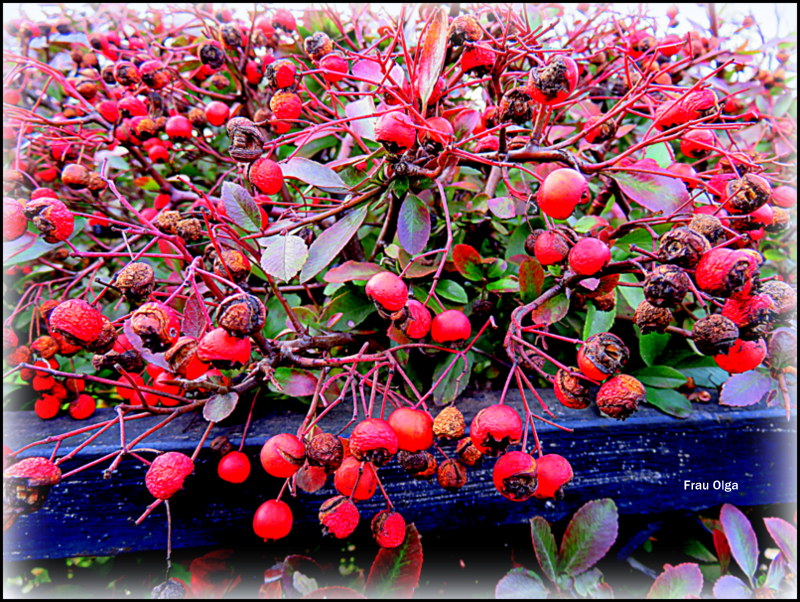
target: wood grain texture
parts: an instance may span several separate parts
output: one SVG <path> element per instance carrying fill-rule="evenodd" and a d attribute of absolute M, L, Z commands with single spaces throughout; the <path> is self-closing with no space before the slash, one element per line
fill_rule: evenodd
<path fill-rule="evenodd" d="M 478 522 L 497 524 L 523 523 L 536 514 L 553 521 L 567 515 L 588 500 L 611 496 L 622 514 L 646 514 L 678 509 L 696 510 L 727 502 L 738 505 L 796 502 L 796 417 L 787 423 L 783 409 L 762 407 L 738 409 L 696 404 L 691 418 L 678 421 L 647 406 L 622 424 L 599 416 L 594 408 L 581 411 L 567 410 L 548 396 L 544 397 L 563 425 L 574 429 L 569 433 L 537 421 L 537 430 L 546 453 L 558 453 L 570 459 L 576 475 L 561 502 L 530 501 L 517 504 L 499 496 L 491 482 L 492 459 L 469 471 L 468 482 L 458 493 L 446 493 L 433 482 L 410 480 L 394 461 L 379 471 L 382 481 L 394 504 L 422 532 L 463 527 Z M 128 457 L 112 479 L 102 480 L 105 463 L 82 472 L 55 486 L 41 511 L 21 517 L 4 536 L 4 560 L 114 554 L 125 551 L 165 549 L 166 543 L 166 514 L 162 505 L 138 527 L 132 523 L 152 500 L 144 485 L 145 466 Z M 171 501 L 175 528 L 172 541 L 176 548 L 196 546 L 258 544 L 251 527 L 253 512 L 264 501 L 276 495 L 282 482 L 265 474 L 258 461 L 258 450 L 269 435 L 296 431 L 302 419 L 300 402 L 292 402 L 286 407 L 272 407 L 269 414 L 257 415 L 245 446 L 253 462 L 253 473 L 244 485 L 225 484 L 216 476 L 216 458 L 205 448 L 185 489 Z M 29 442 L 81 425 L 67 418 L 43 422 L 30 413 L 4 413 L 3 441 L 14 450 Z M 191 453 L 206 425 L 202 417 L 182 416 L 140 447 Z M 318 494 L 299 493 L 296 498 L 286 498 L 294 512 L 296 524 L 315 524 L 320 503 L 336 493 L 330 481 Z M 114 427 L 62 468 L 66 471 L 115 450 L 118 444 L 118 430 Z M 468 420 L 497 397 L 492 394 L 481 394 L 458 401 Z M 352 406 L 332 413 L 322 426 L 335 432 L 351 418 Z M 241 422 L 217 425 L 208 441 L 223 433 L 238 445 Z M 373 499 L 358 504 L 362 517 L 368 519 L 384 505 L 379 493 Z M 129 423 L 129 439 L 152 425 L 158 420 L 147 418 Z M 739 490 L 727 492 L 713 489 L 713 481 L 737 481 Z M 684 490 L 684 480 L 709 483 L 709 490 Z M 25 455 L 48 455 L 53 446 L 40 446 Z M 65 455 L 78 441 L 71 441 L 58 451 Z M 512 407 L 521 408 L 519 397 L 509 396 Z M 97 419 L 111 417 L 111 410 L 98 411 Z"/>

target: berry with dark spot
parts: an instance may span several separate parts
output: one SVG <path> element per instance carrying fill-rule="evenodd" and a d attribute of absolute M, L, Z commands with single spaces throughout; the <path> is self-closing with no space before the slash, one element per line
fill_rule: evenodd
<path fill-rule="evenodd" d="M 306 455 L 305 447 L 298 437 L 289 433 L 280 433 L 267 440 L 261 449 L 260 456 L 262 465 L 266 472 L 275 478 L 287 478 L 294 475 L 304 463 Z"/>
<path fill-rule="evenodd" d="M 719 367 L 731 374 L 735 374 L 749 371 L 757 367 L 764 361 L 767 351 L 766 342 L 762 339 L 747 341 L 738 338 L 731 347 L 725 352 L 714 356 L 715 361 Z"/>
<path fill-rule="evenodd" d="M 596 401 L 598 409 L 605 415 L 618 420 L 624 420 L 637 411 L 639 404 L 645 402 L 646 394 L 644 385 L 632 376 L 621 374 L 610 379 L 601 386 L 597 394 Z"/>
<path fill-rule="evenodd" d="M 588 387 L 583 380 L 573 375 L 568 371 L 560 368 L 554 378 L 554 391 L 557 398 L 565 407 L 576 409 L 585 409 L 591 404 L 590 392 Z"/>
<path fill-rule="evenodd" d="M 358 423 L 353 430 L 350 439 L 350 451 L 357 460 L 368 461 L 379 467 L 384 465 L 397 453 L 399 444 L 397 434 L 388 421 L 377 418 L 368 418 Z"/>
<path fill-rule="evenodd" d="M 508 499 L 519 502 L 527 500 L 533 496 L 538 484 L 537 477 L 537 462 L 531 455 L 520 451 L 512 451 L 504 454 L 496 461 L 493 471 L 493 481 L 498 491 Z"/>
<path fill-rule="evenodd" d="M 324 528 L 322 532 L 326 535 L 330 534 L 339 539 L 345 538 L 352 534 L 358 525 L 360 518 L 358 510 L 353 502 L 343 495 L 339 495 L 325 501 L 320 508 L 319 515 L 319 519 Z"/>
<path fill-rule="evenodd" d="M 166 350 L 175 343 L 180 335 L 180 319 L 177 313 L 170 307 L 160 302 L 148 302 L 133 312 L 130 319 L 131 330 L 142 339 L 142 344 L 151 351 L 158 352 Z"/>
<path fill-rule="evenodd" d="M 578 366 L 583 374 L 592 379 L 602 381 L 621 369 L 627 362 L 630 356 L 628 348 L 620 338 L 613 334 L 605 332 L 589 337 L 579 351 L 577 358 Z"/>
<path fill-rule="evenodd" d="M 383 548 L 396 548 L 403 544 L 406 534 L 406 523 L 401 514 L 393 510 L 387 509 L 376 514 L 373 518 L 371 524 L 371 529 L 374 537 L 379 546 Z"/>
<path fill-rule="evenodd" d="M 509 446 L 520 442 L 524 430 L 522 421 L 517 411 L 507 405 L 495 404 L 482 409 L 473 419 L 470 426 L 470 438 L 477 449 L 485 455 L 496 456 L 504 452 Z"/>
<path fill-rule="evenodd" d="M 577 63 L 572 59 L 559 54 L 551 57 L 545 66 L 533 69 L 530 74 L 527 89 L 534 102 L 547 105 L 563 102 L 576 88 L 579 75 Z"/>
<path fill-rule="evenodd" d="M 417 138 L 417 128 L 412 119 L 407 115 L 400 111 L 392 111 L 381 116 L 377 123 L 375 130 L 375 139 L 384 146 L 387 151 L 392 154 L 401 154 L 414 146 Z"/>
<path fill-rule="evenodd" d="M 745 295 L 752 291 L 753 282 L 758 270 L 758 261 L 753 255 L 743 250 L 734 250 L 727 248 L 715 248 L 703 254 L 695 272 L 695 282 L 700 290 L 713 296 L 728 297 L 736 293 Z"/>
<path fill-rule="evenodd" d="M 537 498 L 542 499 L 555 498 L 562 494 L 562 489 L 573 477 L 573 471 L 571 466 L 567 459 L 557 454 L 547 454 L 537 458 L 537 471 L 538 485 L 534 495 Z"/>

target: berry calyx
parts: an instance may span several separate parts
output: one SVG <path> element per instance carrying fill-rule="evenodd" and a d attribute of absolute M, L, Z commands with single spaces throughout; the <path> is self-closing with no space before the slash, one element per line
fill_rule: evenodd
<path fill-rule="evenodd" d="M 371 277 L 367 283 L 365 291 L 368 298 L 376 303 L 386 310 L 392 312 L 398 311 L 404 307 L 408 301 L 408 288 L 401 278 L 389 271 L 376 274 Z"/>
<path fill-rule="evenodd" d="M 472 328 L 468 318 L 464 313 L 459 310 L 447 310 L 434 317 L 431 326 L 431 335 L 434 341 L 438 343 L 445 343 L 466 340 L 472 335 Z"/>
<path fill-rule="evenodd" d="M 593 276 L 607 266 L 611 258 L 610 250 L 607 244 L 596 238 L 583 238 L 570 250 L 568 258 L 569 266 L 575 273 L 586 276 Z"/>
<path fill-rule="evenodd" d="M 221 479 L 231 483 L 243 483 L 249 476 L 251 469 L 250 461 L 245 453 L 237 451 L 231 451 L 221 458 L 217 467 L 218 475 Z"/>
<path fill-rule="evenodd" d="M 287 478 L 293 476 L 300 468 L 305 460 L 305 446 L 295 435 L 288 433 L 282 433 L 272 437 L 265 442 L 260 453 L 261 463 L 266 472 L 272 476 L 279 478 Z"/>
<path fill-rule="evenodd" d="M 583 176 L 576 169 L 562 168 L 554 171 L 547 175 L 537 194 L 537 204 L 543 213 L 555 219 L 567 219 L 578 205 L 588 202 L 590 197 L 588 184 Z"/>
<path fill-rule="evenodd" d="M 145 477 L 145 484 L 149 492 L 158 499 L 166 500 L 170 498 L 182 488 L 186 477 L 194 471 L 194 464 L 190 457 L 180 452 L 167 452 L 156 457 L 150 466 Z"/>
<path fill-rule="evenodd" d="M 554 498 L 560 494 L 562 489 L 573 477 L 573 471 L 571 466 L 567 459 L 557 454 L 547 454 L 537 458 L 537 471 L 538 485 L 534 493 L 534 497 L 542 499 Z"/>
<path fill-rule="evenodd" d="M 379 512 L 373 518 L 371 524 L 371 529 L 374 537 L 379 546 L 383 548 L 396 548 L 404 543 L 406 535 L 406 523 L 401 514 L 393 510 L 388 509 Z"/>
<path fill-rule="evenodd" d="M 399 449 L 411 452 L 426 450 L 433 445 L 433 420 L 428 412 L 420 409 L 406 408 L 398 408 L 388 417 L 388 422 L 397 435 Z"/>
<path fill-rule="evenodd" d="M 251 183 L 257 187 L 262 193 L 270 195 L 277 194 L 282 188 L 284 179 L 281 167 L 278 163 L 269 159 L 262 157 L 253 162 L 250 167 L 248 173 L 248 178 Z"/>
<path fill-rule="evenodd" d="M 260 505 L 255 514 L 253 520 L 253 528 L 256 535 L 266 541 L 273 541 L 285 537 L 290 533 L 293 523 L 293 516 L 290 508 L 285 502 L 278 500 L 269 500 Z"/>
<path fill-rule="evenodd" d="M 477 449 L 485 455 L 494 456 L 504 452 L 509 446 L 520 442 L 523 432 L 523 424 L 518 412 L 507 405 L 495 404 L 482 409 L 473 419 L 470 426 L 470 438 Z"/>
<path fill-rule="evenodd" d="M 342 539 L 352 534 L 358 525 L 360 518 L 358 510 L 353 502 L 343 495 L 339 495 L 329 499 L 324 502 L 320 508 L 319 515 L 319 519 L 324 528 L 323 531 L 325 535 L 330 534 L 338 539 Z"/>
<path fill-rule="evenodd" d="M 495 464 L 493 471 L 493 481 L 498 491 L 507 499 L 518 502 L 532 498 L 537 487 L 537 462 L 531 455 L 520 451 L 511 451 L 502 455 Z"/>

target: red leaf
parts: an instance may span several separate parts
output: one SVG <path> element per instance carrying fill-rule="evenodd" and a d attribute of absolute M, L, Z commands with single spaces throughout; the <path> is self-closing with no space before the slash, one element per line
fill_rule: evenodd
<path fill-rule="evenodd" d="M 188 568 L 191 574 L 191 586 L 193 597 L 200 598 L 222 598 L 239 584 L 242 576 L 234 575 L 233 571 L 226 561 L 233 554 L 233 550 L 216 550 L 193 560 Z"/>
<path fill-rule="evenodd" d="M 376 263 L 362 262 L 349 260 L 339 266 L 331 269 L 322 277 L 324 281 L 330 283 L 343 283 L 355 280 L 368 280 L 372 275 L 386 270 Z"/>
<path fill-rule="evenodd" d="M 724 574 L 727 572 L 731 558 L 731 551 L 726 537 L 723 531 L 719 529 L 716 529 L 711 532 L 716 553 L 720 563 L 721 573 Z"/>
<path fill-rule="evenodd" d="M 206 327 L 207 323 L 207 315 L 205 312 L 202 301 L 198 299 L 197 295 L 192 294 L 187 300 L 184 308 L 182 326 L 182 334 L 197 338 L 202 334 Z"/>
<path fill-rule="evenodd" d="M 540 263 L 535 259 L 531 257 L 527 257 L 520 265 L 519 270 L 519 287 L 523 302 L 527 303 L 535 299 L 541 292 L 545 276 L 544 270 Z"/>
<path fill-rule="evenodd" d="M 470 280 L 479 281 L 483 279 L 483 274 L 481 266 L 483 260 L 478 251 L 469 245 L 463 244 L 457 244 L 453 250 L 453 259 L 455 267 L 461 275 Z"/>
<path fill-rule="evenodd" d="M 433 14 L 423 35 L 420 58 L 417 66 L 416 75 L 419 95 L 422 102 L 422 113 L 425 114 L 425 108 L 437 81 L 441 74 L 446 52 L 448 25 L 447 8 L 441 7 L 433 12 Z"/>
<path fill-rule="evenodd" d="M 531 312 L 531 318 L 535 324 L 544 324 L 548 325 L 559 321 L 567 315 L 570 303 L 569 299 L 564 293 L 560 293 L 544 302 Z"/>
<path fill-rule="evenodd" d="M 413 523 L 406 527 L 406 539 L 400 547 L 389 549 L 383 548 L 378 552 L 370 570 L 366 585 L 366 592 L 369 597 L 394 598 L 411 598 L 419 582 L 423 559 L 423 553 L 419 534 Z"/>

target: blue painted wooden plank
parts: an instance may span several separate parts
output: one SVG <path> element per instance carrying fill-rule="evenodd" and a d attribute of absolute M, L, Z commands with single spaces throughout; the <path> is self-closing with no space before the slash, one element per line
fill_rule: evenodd
<path fill-rule="evenodd" d="M 623 424 L 599 416 L 594 409 L 570 412 L 546 397 L 560 424 L 575 429 L 571 434 L 539 422 L 537 429 L 546 451 L 569 457 L 576 475 L 563 500 L 555 503 L 533 500 L 522 503 L 509 502 L 495 491 L 491 479 L 492 459 L 485 459 L 482 465 L 469 471 L 469 482 L 457 493 L 444 492 L 434 483 L 409 479 L 394 461 L 379 471 L 385 487 L 395 506 L 422 531 L 462 527 L 479 521 L 497 524 L 522 523 L 538 513 L 553 521 L 569 514 L 589 499 L 613 497 L 622 513 L 643 514 L 679 509 L 696 510 L 727 502 L 739 505 L 796 502 L 796 417 L 788 423 L 781 409 L 750 408 L 740 409 L 698 405 L 690 418 L 677 421 L 647 406 Z M 20 518 L 4 536 L 4 559 L 51 558 L 81 555 L 104 555 L 127 551 L 164 549 L 166 543 L 165 512 L 163 506 L 138 526 L 132 523 L 152 500 L 143 483 L 146 467 L 128 458 L 113 478 L 103 481 L 101 464 L 55 486 L 42 510 Z M 227 484 L 217 478 L 214 456 L 204 449 L 185 489 L 171 501 L 175 526 L 173 541 L 176 548 L 206 545 L 259 544 L 251 529 L 252 514 L 261 502 L 275 496 L 281 483 L 265 474 L 258 464 L 258 452 L 265 439 L 278 432 L 295 432 L 302 418 L 299 404 L 291 408 L 271 409 L 271 415 L 256 416 L 245 446 L 255 466 L 250 480 L 242 485 Z M 45 423 L 28 413 L 4 413 L 4 441 L 14 450 L 29 442 L 80 424 L 67 418 Z M 204 420 L 183 415 L 142 446 L 190 453 L 206 425 Z M 298 525 L 316 524 L 319 505 L 336 492 L 330 483 L 319 492 L 288 499 Z M 113 428 L 64 467 L 65 471 L 116 449 L 118 435 Z M 495 402 L 495 395 L 483 394 L 458 402 L 468 420 L 482 407 Z M 380 496 L 358 504 L 363 518 L 368 519 L 384 505 Z M 224 433 L 237 443 L 242 424 L 218 425 L 209 439 Z M 323 424 L 333 431 L 347 423 L 352 412 L 344 408 Z M 159 420 L 148 418 L 130 423 L 129 438 L 141 432 Z M 715 489 L 714 482 L 737 482 L 737 490 Z M 709 484 L 707 489 L 684 489 L 685 481 Z M 65 455 L 78 441 L 71 441 L 58 452 Z M 27 455 L 42 455 L 53 448 L 46 446 Z M 519 409 L 519 400 L 511 395 L 510 403 Z M 110 411 L 100 411 L 97 418 L 110 417 Z"/>

